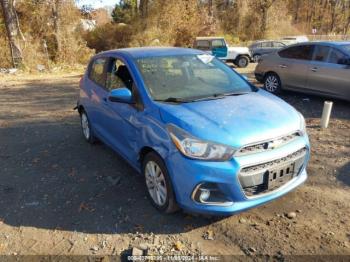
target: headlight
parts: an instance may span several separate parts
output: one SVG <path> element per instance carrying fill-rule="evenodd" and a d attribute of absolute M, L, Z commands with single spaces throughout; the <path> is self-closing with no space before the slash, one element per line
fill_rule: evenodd
<path fill-rule="evenodd" d="M 234 148 L 224 145 L 201 140 L 192 136 L 180 128 L 173 125 L 168 125 L 167 129 L 173 142 L 179 151 L 184 155 L 190 158 L 203 160 L 216 161 L 226 161 L 230 159 L 233 155 L 235 151 Z"/>
<path fill-rule="evenodd" d="M 300 117 L 300 130 L 303 136 L 304 135 L 306 134 L 306 125 L 305 120 L 303 116 L 300 112 L 298 112 Z"/>

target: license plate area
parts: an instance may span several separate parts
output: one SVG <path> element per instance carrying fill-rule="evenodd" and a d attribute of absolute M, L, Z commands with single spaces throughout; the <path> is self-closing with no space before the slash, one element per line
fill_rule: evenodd
<path fill-rule="evenodd" d="M 281 167 L 281 166 L 267 171 L 268 175 L 267 178 L 268 178 L 267 185 L 268 190 L 272 190 L 281 186 L 286 183 L 293 178 L 294 174 L 295 164 L 294 162 L 287 165 Z"/>

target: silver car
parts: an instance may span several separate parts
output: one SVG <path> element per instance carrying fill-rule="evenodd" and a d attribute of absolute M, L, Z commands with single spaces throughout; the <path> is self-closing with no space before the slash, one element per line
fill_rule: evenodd
<path fill-rule="evenodd" d="M 343 99 L 350 101 L 350 42 L 310 42 L 306 43 L 302 43 L 289 46 L 269 55 L 263 56 L 260 60 L 255 70 L 255 76 L 257 80 L 263 83 L 266 90 L 272 93 L 278 93 L 283 89 L 292 90 L 305 93 L 316 94 Z"/>

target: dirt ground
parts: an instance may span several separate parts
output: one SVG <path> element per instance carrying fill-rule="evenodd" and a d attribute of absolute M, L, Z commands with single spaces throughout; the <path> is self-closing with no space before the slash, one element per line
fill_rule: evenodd
<path fill-rule="evenodd" d="M 316 254 L 321 255 L 350 255 L 350 104 L 336 99 L 329 129 L 321 130 L 319 124 L 324 98 L 293 93 L 283 93 L 282 98 L 302 112 L 306 119 L 312 148 L 311 159 L 308 168 L 309 179 L 302 187 L 267 205 L 234 216 L 223 218 L 211 218 L 186 214 L 182 212 L 171 215 L 162 215 L 153 208 L 147 199 L 142 177 L 116 154 L 103 144 L 91 145 L 85 142 L 81 133 L 78 115 L 72 110 L 75 105 L 78 93 L 79 74 L 60 74 L 0 76 L 0 255 L 37 255 L 109 255 L 128 254 L 132 247 L 148 250 L 148 254 L 156 254 L 263 255 L 282 261 L 290 255 Z M 254 64 L 247 69 L 239 70 L 253 79 Z M 295 212 L 296 218 L 290 219 L 286 216 L 290 212 Z"/>

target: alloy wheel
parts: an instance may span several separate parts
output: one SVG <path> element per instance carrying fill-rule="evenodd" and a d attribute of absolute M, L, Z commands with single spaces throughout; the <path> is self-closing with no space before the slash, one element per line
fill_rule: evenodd
<path fill-rule="evenodd" d="M 153 161 L 149 161 L 146 165 L 145 170 L 145 174 L 146 184 L 150 195 L 153 200 L 158 206 L 162 206 L 166 203 L 167 197 L 167 190 L 165 178 L 163 173 L 161 169 L 158 165 L 158 164 Z"/>
<path fill-rule="evenodd" d="M 273 93 L 275 93 L 279 88 L 279 84 L 280 86 L 278 78 L 274 75 L 270 75 L 266 78 L 265 83 L 265 89 L 270 92 Z"/>
<path fill-rule="evenodd" d="M 85 140 L 89 140 L 90 136 L 90 129 L 88 119 L 86 114 L 84 113 L 82 113 L 81 118 L 81 123 L 82 129 L 84 136 L 87 139 Z"/>

